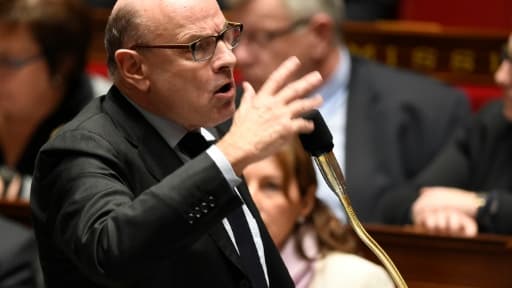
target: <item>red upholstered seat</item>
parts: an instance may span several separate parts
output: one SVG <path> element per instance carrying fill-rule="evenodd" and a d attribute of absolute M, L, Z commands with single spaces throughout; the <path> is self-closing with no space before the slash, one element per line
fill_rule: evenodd
<path fill-rule="evenodd" d="M 399 12 L 399 17 L 404 20 L 437 22 L 445 26 L 457 26 L 499 29 L 512 30 L 512 19 L 511 15 L 512 7 L 512 1 L 508 0 L 419 0 L 401 0 Z"/>

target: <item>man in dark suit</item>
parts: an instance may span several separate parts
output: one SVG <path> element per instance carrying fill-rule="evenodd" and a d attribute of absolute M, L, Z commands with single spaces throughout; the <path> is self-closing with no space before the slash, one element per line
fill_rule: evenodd
<path fill-rule="evenodd" d="M 256 87 L 262 84 L 266 76 L 284 59 L 290 55 L 296 55 L 303 63 L 299 75 L 316 69 L 323 75 L 324 83 L 317 91 L 324 99 L 324 104 L 320 109 L 334 137 L 334 152 L 346 174 L 348 193 L 357 215 L 365 222 L 382 222 L 376 208 L 387 191 L 418 174 L 448 141 L 453 132 L 469 118 L 469 106 L 463 94 L 437 81 L 420 75 L 391 68 L 351 55 L 341 41 L 340 29 L 342 20 L 343 1 L 339 0 L 312 1 L 292 0 L 245 0 L 240 2 L 229 12 L 233 19 L 244 23 L 244 37 L 235 52 L 242 77 Z M 343 221 L 345 217 L 341 204 L 324 182 L 320 180 L 318 195 Z"/>
<path fill-rule="evenodd" d="M 288 81 L 301 63 L 295 58 L 290 58 L 281 65 L 257 94 L 248 83 L 244 99 L 235 115 L 235 88 L 233 74 L 236 59 L 232 51 L 238 44 L 242 30 L 242 24 L 226 21 L 215 0 L 176 0 L 158 1 L 118 0 L 106 26 L 106 43 L 109 69 L 115 83 L 106 96 L 97 98 L 73 120 L 58 131 L 39 153 L 34 176 L 31 202 L 34 224 L 45 281 L 48 287 L 291 287 L 293 283 L 241 179 L 241 171 L 248 165 L 273 153 L 298 133 L 313 131 L 313 124 L 299 116 L 321 105 L 321 97 L 302 99 L 322 82 L 318 72 L 311 73 L 296 81 Z M 215 132 L 206 130 L 234 115 L 232 128 L 215 145 L 209 146 L 205 138 L 215 139 Z"/>
<path fill-rule="evenodd" d="M 444 149 L 429 166 L 414 180 L 387 196 L 381 208 L 385 221 L 394 224 L 414 224 L 435 232 L 455 235 L 474 236 L 479 232 L 512 234 L 512 65 L 512 33 L 504 50 L 502 62 L 495 74 L 495 82 L 503 88 L 503 99 L 489 104 L 479 112 L 466 129 L 461 129 L 451 144 Z"/>

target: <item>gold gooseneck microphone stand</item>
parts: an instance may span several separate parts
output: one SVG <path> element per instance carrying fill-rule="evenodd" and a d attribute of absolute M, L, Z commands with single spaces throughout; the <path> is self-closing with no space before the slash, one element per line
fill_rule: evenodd
<path fill-rule="evenodd" d="M 300 135 L 301 141 L 306 151 L 310 152 L 315 162 L 331 190 L 335 193 L 342 205 L 348 217 L 351 226 L 361 240 L 380 260 L 390 275 L 397 288 L 407 288 L 407 285 L 392 261 L 382 248 L 378 244 L 367 232 L 361 224 L 353 210 L 348 196 L 346 192 L 346 186 L 344 176 L 332 151 L 333 146 L 332 141 L 332 136 L 319 112 L 316 110 L 302 117 L 314 121 L 315 126 L 315 130 L 312 134 Z"/>

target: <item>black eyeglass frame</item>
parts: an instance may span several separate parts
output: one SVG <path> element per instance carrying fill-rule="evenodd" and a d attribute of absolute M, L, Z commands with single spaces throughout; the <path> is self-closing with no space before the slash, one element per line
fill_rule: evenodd
<path fill-rule="evenodd" d="M 19 69 L 43 57 L 43 55 L 39 53 L 23 58 L 18 58 L 0 57 L 0 67 L 5 67 L 9 69 L 14 70 Z"/>
<path fill-rule="evenodd" d="M 249 33 L 245 38 L 245 41 L 254 42 L 262 47 L 278 38 L 286 35 L 296 31 L 301 28 L 308 25 L 310 22 L 310 18 L 302 18 L 296 20 L 290 24 L 286 27 L 282 29 L 270 31 L 259 31 L 251 34 L 255 35 L 251 37 Z"/>
<path fill-rule="evenodd" d="M 267 38 L 267 42 L 271 42 L 273 40 L 277 38 L 288 34 L 294 32 L 300 28 L 309 24 L 310 20 L 309 18 L 302 18 L 293 22 L 287 27 L 281 30 L 273 31 L 267 31 L 265 37 Z"/>
<path fill-rule="evenodd" d="M 501 61 L 507 61 L 512 62 L 512 56 L 509 51 L 510 50 L 507 44 L 502 47 L 501 56 Z"/>
<path fill-rule="evenodd" d="M 158 44 L 154 45 L 146 44 L 134 44 L 128 49 L 132 50 L 141 49 L 154 49 L 152 48 L 161 49 L 187 49 L 191 52 L 193 60 L 196 62 L 201 62 L 206 61 L 212 58 L 215 53 L 216 48 L 216 44 L 214 48 L 209 56 L 201 58 L 196 58 L 196 46 L 202 41 L 209 38 L 215 38 L 215 43 L 221 40 L 224 40 L 225 33 L 234 29 L 239 29 L 239 35 L 238 40 L 234 43 L 226 43 L 230 45 L 227 47 L 231 50 L 237 47 L 240 41 L 241 34 L 243 30 L 243 24 L 241 23 L 227 21 L 226 26 L 223 30 L 216 35 L 212 35 L 203 37 L 191 42 L 187 44 Z"/>

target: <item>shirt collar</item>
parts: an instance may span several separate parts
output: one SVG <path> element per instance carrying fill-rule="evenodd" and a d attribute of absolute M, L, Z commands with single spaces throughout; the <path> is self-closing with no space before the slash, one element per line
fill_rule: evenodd
<path fill-rule="evenodd" d="M 334 72 L 325 82 L 319 89 L 317 89 L 313 95 L 319 94 L 323 96 L 324 102 L 329 102 L 330 99 L 336 96 L 337 92 L 341 89 L 347 89 L 348 84 L 349 80 L 349 74 L 351 67 L 351 59 L 347 48 L 341 48 L 339 51 L 340 55 L 338 64 Z"/>
<path fill-rule="evenodd" d="M 168 144 L 168 145 L 174 149 L 183 136 L 188 132 L 183 126 L 175 122 L 157 115 L 146 110 L 141 107 L 134 102 L 129 98 L 125 96 L 125 97 L 136 109 L 140 111 L 143 116 L 158 132 L 165 140 Z M 204 128 L 200 128 L 199 130 L 201 134 L 205 137 L 207 141 L 212 141 L 216 139 L 208 130 Z"/>

